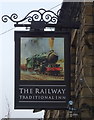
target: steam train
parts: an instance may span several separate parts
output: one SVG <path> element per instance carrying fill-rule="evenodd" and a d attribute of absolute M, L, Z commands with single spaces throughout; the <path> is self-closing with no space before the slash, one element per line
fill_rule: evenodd
<path fill-rule="evenodd" d="M 61 65 L 56 63 L 58 60 L 58 55 L 53 51 L 55 50 L 52 50 L 47 53 L 45 53 L 37 54 L 31 57 L 26 58 L 26 69 L 30 71 L 34 70 L 35 71 L 41 73 L 39 74 L 43 73 L 41 74 L 55 75 L 60 75 L 60 71 L 63 69 L 59 66 Z"/>

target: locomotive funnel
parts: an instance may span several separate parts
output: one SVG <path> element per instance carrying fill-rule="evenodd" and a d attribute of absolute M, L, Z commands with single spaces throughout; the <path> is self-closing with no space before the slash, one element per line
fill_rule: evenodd
<path fill-rule="evenodd" d="M 48 62 L 51 63 L 56 63 L 58 59 L 58 55 L 53 51 L 55 50 L 51 50 L 48 55 Z"/>

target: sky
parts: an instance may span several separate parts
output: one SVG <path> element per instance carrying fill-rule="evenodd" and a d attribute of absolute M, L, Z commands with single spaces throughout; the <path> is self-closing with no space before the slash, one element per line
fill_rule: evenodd
<path fill-rule="evenodd" d="M 16 13 L 19 17 L 19 19 L 25 18 L 23 17 L 27 15 L 26 14 L 33 10 L 37 10 L 41 8 L 43 8 L 47 10 L 52 9 L 55 13 L 59 8 L 60 10 L 61 6 L 62 0 L 1 0 L 0 3 L 0 59 L 0 80 L 0 119 L 8 116 L 8 111 L 10 111 L 9 113 L 9 117 L 12 118 L 43 118 L 44 114 L 44 113 L 43 109 L 41 112 L 33 113 L 32 111 L 34 110 L 14 110 L 14 71 L 14 54 L 15 50 L 14 35 L 14 31 L 17 30 L 18 30 L 18 28 L 14 28 L 14 23 L 9 20 L 7 23 L 3 23 L 1 19 L 1 18 L 3 15 L 7 15 L 11 16 L 11 14 Z M 58 7 L 55 7 L 56 6 Z"/>

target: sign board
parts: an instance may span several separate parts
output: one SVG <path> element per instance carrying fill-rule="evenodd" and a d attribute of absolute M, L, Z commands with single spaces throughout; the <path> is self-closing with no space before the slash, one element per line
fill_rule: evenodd
<path fill-rule="evenodd" d="M 15 31 L 15 109 L 64 109 L 67 105 L 70 98 L 70 52 L 69 43 L 70 39 L 68 34 L 67 33 L 57 32 L 49 32 L 45 31 L 41 32 L 21 31 Z"/>

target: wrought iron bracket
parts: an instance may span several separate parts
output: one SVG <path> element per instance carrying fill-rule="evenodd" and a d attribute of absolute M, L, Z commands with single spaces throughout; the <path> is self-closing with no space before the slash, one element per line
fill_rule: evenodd
<path fill-rule="evenodd" d="M 2 16 L 2 21 L 6 23 L 6 21 L 7 23 L 9 19 L 10 20 L 15 23 L 14 26 L 17 27 L 30 27 L 30 29 L 44 29 L 46 27 L 55 27 L 58 20 L 58 15 L 59 17 L 60 10 L 57 11 L 57 13 L 54 13 L 54 12 L 50 10 L 46 10 L 42 8 L 38 10 L 33 10 L 26 15 L 23 19 L 19 20 L 18 19 L 18 15 L 16 14 L 15 13 L 10 16 L 6 15 Z M 25 23 L 29 23 L 30 24 L 25 24 Z"/>

